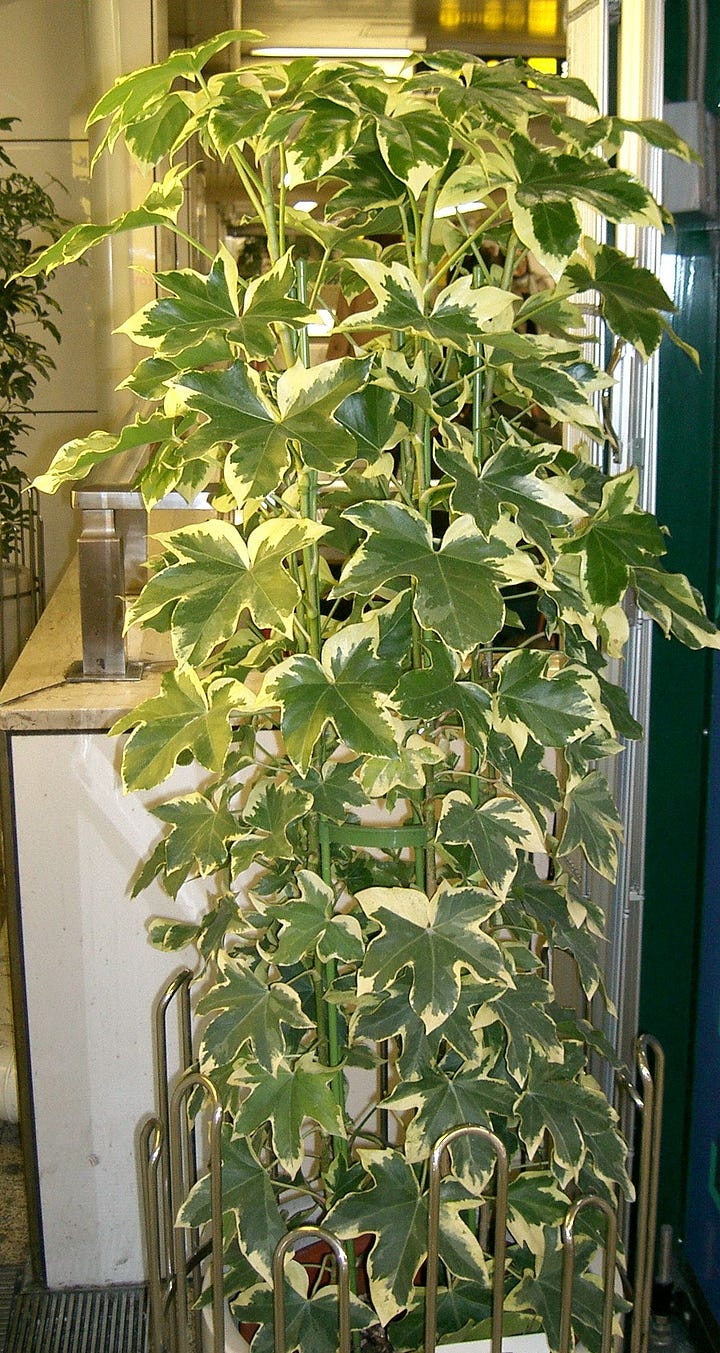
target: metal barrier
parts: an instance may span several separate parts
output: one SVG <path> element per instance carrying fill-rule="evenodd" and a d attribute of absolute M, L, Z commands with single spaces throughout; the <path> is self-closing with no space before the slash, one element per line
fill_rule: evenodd
<path fill-rule="evenodd" d="M 195 1349 L 201 1349 L 198 1303 L 202 1264 L 209 1259 L 212 1285 L 213 1353 L 225 1353 L 225 1304 L 223 1286 L 222 1222 L 221 1108 L 213 1084 L 191 1067 L 189 986 L 193 975 L 187 970 L 176 975 L 162 994 L 155 1013 L 154 1039 L 159 1081 L 159 1114 L 147 1119 L 140 1133 L 140 1157 L 148 1264 L 151 1353 L 191 1353 L 189 1327 L 194 1324 Z M 576 1222 L 581 1211 L 594 1208 L 604 1216 L 602 1353 L 611 1353 L 613 1342 L 613 1306 L 616 1275 L 634 1302 L 625 1329 L 624 1346 L 628 1353 L 647 1353 L 649 1340 L 665 1057 L 657 1040 L 644 1034 L 637 1039 L 637 1067 L 641 1092 L 624 1073 L 617 1073 L 616 1086 L 640 1128 L 638 1179 L 634 1218 L 634 1261 L 632 1277 L 618 1264 L 617 1235 L 625 1210 L 596 1195 L 581 1195 L 569 1207 L 560 1230 L 563 1258 L 560 1300 L 560 1353 L 570 1353 Z M 503 1143 L 489 1129 L 468 1123 L 445 1134 L 434 1147 L 430 1158 L 426 1298 L 424 1353 L 435 1353 L 441 1177 L 444 1160 L 453 1143 L 467 1137 L 485 1140 L 495 1153 L 491 1353 L 502 1353 L 502 1337 L 509 1164 Z M 348 1260 L 342 1243 L 322 1226 L 301 1226 L 288 1233 L 278 1244 L 273 1260 L 275 1353 L 287 1353 L 285 1339 L 284 1265 L 289 1252 L 313 1239 L 323 1240 L 335 1256 L 338 1272 L 338 1353 L 351 1353 Z M 204 1126 L 209 1139 L 210 1215 L 208 1242 L 174 1222 L 181 1205 L 198 1178 L 199 1133 L 192 1123 L 209 1108 L 209 1120 Z M 168 1086 L 168 1013 L 178 1003 L 180 1067 L 174 1090 Z M 188 1099 L 200 1089 L 203 1105 L 193 1108 L 193 1122 L 188 1121 Z"/>

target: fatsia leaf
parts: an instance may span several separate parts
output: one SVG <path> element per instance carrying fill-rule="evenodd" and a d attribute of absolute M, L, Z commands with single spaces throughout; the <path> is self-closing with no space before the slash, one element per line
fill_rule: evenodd
<path fill-rule="evenodd" d="M 325 642 L 321 663 L 309 654 L 298 654 L 284 661 L 265 679 L 264 694 L 281 705 L 281 728 L 289 756 L 302 773 L 307 771 L 314 746 L 328 723 L 332 724 L 341 740 L 356 752 L 391 755 L 398 747 L 398 731 L 388 711 L 388 701 L 383 691 L 382 664 L 377 656 L 376 643 L 365 624 L 349 626 Z M 391 673 L 388 683 L 391 687 L 395 676 Z"/>
<path fill-rule="evenodd" d="M 363 504 L 343 514 L 366 532 L 368 537 L 346 564 L 335 592 L 340 596 L 356 595 L 371 596 L 386 584 L 412 577 L 416 582 L 414 608 L 421 625 L 438 633 L 448 646 L 465 655 L 477 645 L 490 642 L 502 627 L 506 607 L 499 589 L 504 583 L 534 576 L 532 561 L 515 548 L 517 536 L 500 524 L 487 540 L 467 515 L 456 519 L 449 527 L 438 550 L 434 549 L 430 526 L 415 510 L 393 502 Z"/>
<path fill-rule="evenodd" d="M 290 839 L 288 832 L 293 823 L 306 816 L 312 804 L 311 795 L 297 786 L 284 782 L 262 779 L 251 791 L 242 811 L 242 821 L 238 826 L 239 834 L 232 848 L 232 868 L 235 875 L 240 874 L 255 859 L 260 856 L 270 860 L 293 860 L 297 849 Z"/>
<path fill-rule="evenodd" d="M 660 569 L 642 567 L 634 569 L 633 576 L 639 606 L 658 623 L 666 636 L 673 635 L 691 649 L 720 647 L 720 632 L 706 614 L 702 596 L 690 583 L 684 575 L 668 573 Z"/>
<path fill-rule="evenodd" d="M 193 793 L 156 806 L 152 811 L 161 820 L 171 824 L 171 830 L 165 842 L 165 886 L 173 896 L 188 877 L 197 876 L 206 877 L 227 866 L 229 853 L 228 843 L 237 834 L 237 820 L 227 809 L 217 806 L 210 798 L 200 793 Z"/>
<path fill-rule="evenodd" d="M 351 315 L 338 326 L 341 330 L 382 327 L 394 330 L 413 332 L 419 336 L 471 352 L 476 338 L 497 321 L 501 328 L 511 328 L 515 299 L 512 294 L 494 286 L 473 287 L 471 276 L 464 276 L 439 293 L 428 315 L 423 291 L 413 273 L 404 264 L 394 263 L 389 267 L 374 260 L 349 259 L 349 263 L 360 275 L 376 297 L 378 304 L 375 309 Z"/>
<path fill-rule="evenodd" d="M 482 532 L 489 533 L 503 508 L 515 516 L 525 536 L 549 555 L 552 551 L 552 536 L 582 516 L 581 511 L 568 495 L 569 482 L 551 475 L 542 476 L 537 472 L 557 458 L 557 448 L 549 446 L 531 447 L 509 440 L 483 464 L 479 474 L 463 455 L 446 450 L 436 452 L 437 462 L 456 482 L 450 499 L 456 511 L 470 513 Z"/>
<path fill-rule="evenodd" d="M 617 839 L 622 838 L 623 828 L 606 779 L 599 771 L 593 770 L 570 789 L 566 799 L 567 820 L 559 848 L 561 854 L 566 855 L 577 849 L 581 849 L 591 867 L 602 876 L 614 883 L 617 872 Z"/>
<path fill-rule="evenodd" d="M 518 852 L 542 849 L 535 825 L 527 811 L 518 801 L 507 797 L 490 798 L 478 806 L 462 791 L 452 791 L 445 796 L 438 826 L 438 843 L 445 846 L 468 846 L 489 887 L 500 898 L 505 898 L 518 866 Z"/>
<path fill-rule="evenodd" d="M 488 736 L 491 702 L 488 692 L 476 682 L 460 679 L 460 665 L 456 657 L 440 638 L 427 640 L 425 647 L 431 662 L 431 666 L 407 673 L 401 678 L 393 694 L 393 702 L 401 715 L 407 718 L 427 720 L 443 718 L 454 713 L 460 716 L 467 739 L 478 752 L 484 752 Z"/>
<path fill-rule="evenodd" d="M 270 1069 L 248 1064 L 237 1071 L 237 1083 L 249 1091 L 236 1118 L 235 1129 L 238 1135 L 248 1136 L 267 1123 L 271 1129 L 275 1154 L 281 1166 L 292 1176 L 300 1169 L 304 1159 L 303 1122 L 309 1118 L 332 1136 L 345 1137 L 345 1128 L 330 1085 L 337 1072 L 318 1063 L 311 1053 L 306 1053 L 291 1064 L 284 1060 L 277 1060 Z"/>
<path fill-rule="evenodd" d="M 289 189 L 302 184 L 314 182 L 338 163 L 356 140 L 361 127 L 361 122 L 355 109 L 335 100 L 317 98 L 312 104 L 302 126 L 302 133 L 286 150 L 286 184 Z"/>
<path fill-rule="evenodd" d="M 399 973 L 409 968 L 412 972 L 411 1005 L 429 1033 L 442 1023 L 458 1004 L 462 972 L 468 972 L 481 981 L 494 978 L 505 979 L 505 967 L 501 948 L 481 930 L 483 923 L 499 907 L 498 899 L 477 888 L 454 888 L 443 882 L 432 898 L 414 888 L 367 888 L 357 895 L 365 913 L 381 927 L 381 933 L 369 944 L 358 978 L 358 992 L 376 992 L 389 988 Z"/>
<path fill-rule="evenodd" d="M 338 1346 L 338 1289 L 333 1285 L 324 1286 L 311 1297 L 308 1296 L 307 1274 L 299 1284 L 285 1283 L 285 1348 L 294 1350 L 298 1353 L 334 1353 Z M 242 1291 L 232 1302 L 233 1310 L 239 1319 L 262 1326 L 252 1340 L 254 1353 L 275 1353 L 273 1292 L 260 1287 Z M 352 1330 L 359 1330 L 377 1322 L 376 1313 L 351 1293 L 350 1300 L 350 1322 Z"/>
<path fill-rule="evenodd" d="M 586 911 L 575 904 L 563 889 L 560 883 L 540 880 L 532 866 L 521 867 L 512 886 L 511 900 L 521 908 L 525 921 L 545 937 L 548 944 L 571 954 L 577 965 L 582 988 L 590 999 L 595 993 L 602 980 L 602 971 L 599 960 L 600 940 Z"/>
<path fill-rule="evenodd" d="M 579 552 L 581 557 L 581 577 L 594 604 L 610 607 L 620 601 L 628 585 L 630 567 L 644 567 L 655 558 L 665 553 L 665 538 L 653 515 L 637 509 L 639 483 L 637 469 L 632 469 L 615 477 L 604 486 L 600 507 L 596 513 L 576 531 L 571 540 L 560 544 L 561 551 L 566 554 Z"/>
<path fill-rule="evenodd" d="M 364 948 L 360 925 L 356 917 L 337 912 L 335 893 L 313 870 L 297 870 L 296 879 L 301 896 L 285 899 L 281 905 L 267 908 L 267 916 L 280 922 L 276 947 L 267 956 L 279 967 L 298 963 L 307 955 L 317 954 L 322 962 L 334 957 L 344 962 L 356 962 L 362 959 Z"/>
<path fill-rule="evenodd" d="M 161 181 L 154 182 L 142 204 L 124 213 L 106 225 L 82 224 L 74 225 L 54 243 L 42 252 L 27 266 L 22 275 L 30 277 L 42 272 L 49 273 L 59 266 L 75 261 L 92 247 L 110 236 L 150 226 L 175 224 L 184 199 L 183 180 L 190 171 L 189 166 L 180 170 L 169 169 Z"/>
<path fill-rule="evenodd" d="M 152 576 L 128 614 L 127 624 L 148 624 L 166 608 L 172 607 L 171 631 L 174 651 L 180 665 L 202 666 L 218 643 L 233 636 L 241 612 L 247 608 L 259 628 L 269 627 L 288 635 L 292 632 L 292 619 L 300 590 L 282 563 L 288 556 L 321 537 L 325 528 L 311 521 L 281 519 L 262 523 L 251 532 L 246 543 L 238 529 L 226 521 L 213 520 L 186 527 L 160 538 L 163 545 L 172 552 L 176 560 Z"/>
<path fill-rule="evenodd" d="M 544 747 L 560 747 L 601 725 L 601 716 L 593 700 L 585 673 L 569 665 L 553 671 L 549 654 L 537 651 L 521 650 L 511 654 L 499 664 L 499 676 L 496 694 L 497 727 L 511 738 L 519 755 L 523 754 L 529 736 Z"/>
<path fill-rule="evenodd" d="M 427 1158 L 435 1144 L 444 1133 L 467 1124 L 492 1128 L 492 1115 L 496 1114 L 506 1121 L 512 1115 L 513 1091 L 506 1081 L 482 1075 L 475 1069 L 448 1074 L 438 1069 L 429 1069 L 420 1076 L 398 1085 L 384 1102 L 383 1107 L 400 1112 L 410 1109 L 416 1110 L 406 1131 L 405 1153 L 408 1160 L 418 1162 Z M 473 1148 L 476 1144 L 467 1139 L 452 1146 L 453 1171 L 476 1196 L 492 1175 L 496 1161 L 494 1151 L 486 1144 L 479 1150 Z"/>
<path fill-rule="evenodd" d="M 367 1260 L 372 1302 L 382 1322 L 386 1323 L 406 1308 L 410 1298 L 415 1277 L 427 1251 L 427 1196 L 422 1194 L 413 1167 L 398 1150 L 361 1150 L 359 1154 L 373 1182 L 371 1187 L 339 1200 L 330 1210 L 326 1219 L 327 1226 L 343 1239 L 369 1233 L 376 1236 Z M 473 1234 L 452 1211 L 442 1207 L 440 1227 L 440 1256 L 450 1271 L 462 1277 L 474 1277 L 485 1272 L 484 1256 Z"/>
<path fill-rule="evenodd" d="M 354 772 L 359 764 L 359 758 L 348 761 L 325 761 L 321 771 L 311 766 L 304 776 L 295 776 L 292 782 L 312 795 L 314 812 L 334 822 L 344 822 L 349 812 L 366 804 L 366 798 L 354 776 Z"/>
<path fill-rule="evenodd" d="M 537 974 L 524 973 L 515 985 L 506 987 L 492 1004 L 481 1007 L 475 1021 L 475 1028 L 483 1028 L 496 1021 L 500 1022 L 505 1030 L 507 1038 L 505 1057 L 509 1073 L 520 1086 L 525 1083 L 532 1060 L 539 1054 L 552 1062 L 563 1063 L 563 1050 L 557 1035 L 556 1025 L 547 1010 L 553 995 L 552 987 Z"/>
<path fill-rule="evenodd" d="M 210 770 L 219 772 L 223 768 L 232 737 L 232 714 L 249 712 L 255 702 L 251 692 L 240 682 L 228 679 L 214 682 L 206 689 L 191 668 L 167 673 L 163 676 L 159 694 L 143 702 L 117 722 L 110 731 L 115 735 L 132 730 L 123 750 L 122 776 L 125 789 L 150 789 L 169 776 L 183 752 L 190 751 L 200 764 Z"/>
<path fill-rule="evenodd" d="M 673 311 L 675 307 L 659 280 L 653 273 L 614 247 L 606 244 L 591 245 L 587 262 L 573 260 L 566 270 L 565 277 L 579 292 L 594 289 L 600 293 L 603 314 L 614 333 L 632 344 L 644 359 L 648 359 L 658 346 L 666 327 L 662 315 Z"/>
<path fill-rule="evenodd" d="M 118 435 L 102 431 L 95 431 L 86 437 L 73 439 L 63 445 L 56 453 L 48 470 L 33 481 L 33 486 L 41 493 L 55 493 L 61 485 L 83 479 L 95 465 L 115 455 L 171 436 L 175 427 L 175 419 L 156 412 L 146 418 L 139 418 L 124 427 Z"/>
<path fill-rule="evenodd" d="M 206 424 L 201 429 L 205 446 L 229 446 L 225 474 L 228 486 L 240 505 L 248 498 L 260 498 L 278 488 L 290 463 L 289 441 L 300 442 L 305 462 L 318 470 L 333 473 L 355 458 L 357 451 L 355 439 L 334 417 L 335 410 L 348 396 L 364 386 L 372 360 L 347 357 L 306 368 L 300 362 L 282 373 L 277 382 L 274 401 L 265 393 L 260 375 L 244 362 L 239 361 L 224 369 L 184 375 L 180 386 L 188 408 L 203 415 Z M 256 297 L 258 306 L 263 292 L 258 281 Z"/>
<path fill-rule="evenodd" d="M 310 1021 L 304 1014 L 296 991 L 282 981 L 269 981 L 260 977 L 241 960 L 236 960 L 221 952 L 218 957 L 218 979 L 197 1004 L 198 1014 L 205 1017 L 199 1052 L 200 1069 L 206 1074 L 238 1063 L 241 1050 L 248 1044 L 261 1067 L 269 1070 L 283 1058 L 287 1047 L 284 1026 L 300 1029 L 310 1028 Z"/>
<path fill-rule="evenodd" d="M 272 1257 L 276 1246 L 286 1232 L 286 1225 L 277 1203 L 276 1193 L 266 1166 L 260 1163 L 247 1139 L 234 1135 L 229 1123 L 222 1126 L 222 1182 L 223 1220 L 230 1219 L 243 1253 L 256 1271 L 269 1284 L 272 1280 Z M 211 1218 L 210 1175 L 204 1175 L 189 1193 L 178 1215 L 178 1224 L 201 1229 Z"/>

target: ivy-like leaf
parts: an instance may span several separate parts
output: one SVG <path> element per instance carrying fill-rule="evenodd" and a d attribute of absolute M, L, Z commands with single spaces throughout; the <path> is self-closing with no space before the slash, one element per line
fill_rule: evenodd
<path fill-rule="evenodd" d="M 501 898 L 505 898 L 518 866 L 518 852 L 542 849 L 535 826 L 526 809 L 516 800 L 506 797 L 491 798 L 478 806 L 462 791 L 453 791 L 445 796 L 438 826 L 438 842 L 444 846 L 465 845 L 470 847 L 475 860 L 489 887 Z"/>
<path fill-rule="evenodd" d="M 483 533 L 491 531 L 503 507 L 515 516 L 527 539 L 536 544 L 549 556 L 552 552 L 552 535 L 580 518 L 581 511 L 568 495 L 569 482 L 551 475 L 543 477 L 537 472 L 557 458 L 557 448 L 548 445 L 530 447 L 509 439 L 482 467 L 479 474 L 463 455 L 446 450 L 438 451 L 436 456 L 438 463 L 456 482 L 450 499 L 456 511 L 470 513 Z"/>
<path fill-rule="evenodd" d="M 294 860 L 296 848 L 288 836 L 288 830 L 295 821 L 306 816 L 312 804 L 312 799 L 309 793 L 292 784 L 264 779 L 253 787 L 243 808 L 242 823 L 238 825 L 239 834 L 232 848 L 232 869 L 235 876 L 244 871 L 259 855 L 270 860 Z"/>
<path fill-rule="evenodd" d="M 461 718 L 466 736 L 473 747 L 480 753 L 484 752 L 490 725 L 491 700 L 488 692 L 476 682 L 460 679 L 460 665 L 456 657 L 440 638 L 431 638 L 425 645 L 432 666 L 407 673 L 400 680 L 393 695 L 393 701 L 401 716 L 425 721 L 443 717 L 455 710 Z"/>
<path fill-rule="evenodd" d="M 171 631 L 174 651 L 180 665 L 202 666 L 217 644 L 234 635 L 240 613 L 247 607 L 259 628 L 270 627 L 288 635 L 292 632 L 292 617 L 299 598 L 299 588 L 282 564 L 288 556 L 321 537 L 326 529 L 312 521 L 279 519 L 260 524 L 245 541 L 237 528 L 225 521 L 213 520 L 186 527 L 160 538 L 162 544 L 174 554 L 177 560 L 153 575 L 128 613 L 127 624 L 150 624 L 165 608 L 172 607 Z"/>
<path fill-rule="evenodd" d="M 659 280 L 653 273 L 614 247 L 606 244 L 590 244 L 587 263 L 582 260 L 572 261 L 566 270 L 565 277 L 579 292 L 592 289 L 600 292 L 602 311 L 610 327 L 617 336 L 632 344 L 646 361 L 658 346 L 666 329 L 663 313 L 673 312 L 675 307 Z"/>
<path fill-rule="evenodd" d="M 562 855 L 570 854 L 575 849 L 581 849 L 591 867 L 602 876 L 614 883 L 617 873 L 617 839 L 622 838 L 623 828 L 607 782 L 599 771 L 593 770 L 570 790 L 566 798 L 567 820 L 559 848 Z"/>
<path fill-rule="evenodd" d="M 621 600 L 628 585 L 630 568 L 646 566 L 653 559 L 665 553 L 665 539 L 654 517 L 636 508 L 639 484 L 637 470 L 633 469 L 614 477 L 604 486 L 601 504 L 597 512 L 574 534 L 572 539 L 559 545 L 565 554 L 579 552 L 581 556 L 581 574 L 592 602 L 609 608 Z"/>
<path fill-rule="evenodd" d="M 466 351 L 473 351 L 473 344 L 480 334 L 496 322 L 503 329 L 511 328 L 516 299 L 512 294 L 494 286 L 474 287 L 470 276 L 466 275 L 452 283 L 437 296 L 430 314 L 426 314 L 423 291 L 413 273 L 404 264 L 394 263 L 389 267 L 374 260 L 349 258 L 348 263 L 360 274 L 379 302 L 375 309 L 351 315 L 338 326 L 341 330 L 383 327 L 392 330 L 413 332 L 422 337 Z"/>
<path fill-rule="evenodd" d="M 164 673 L 159 694 L 143 702 L 115 723 L 111 731 L 114 736 L 132 729 L 123 751 L 122 774 L 124 787 L 129 790 L 152 788 L 168 777 L 184 752 L 191 751 L 196 760 L 207 769 L 218 772 L 223 768 L 233 733 L 231 716 L 234 712 L 245 713 L 253 707 L 253 695 L 242 683 L 228 679 L 214 682 L 206 689 L 191 668 Z"/>
<path fill-rule="evenodd" d="M 325 642 L 320 663 L 309 654 L 298 654 L 284 661 L 265 680 L 264 693 L 282 706 L 281 727 L 288 753 L 294 764 L 304 773 L 308 770 L 314 746 L 328 723 L 332 724 L 341 740 L 355 751 L 383 755 L 393 755 L 398 745 L 398 731 L 388 711 L 388 701 L 382 690 L 381 663 L 377 656 L 376 645 L 366 625 L 348 626 L 340 633 Z"/>
<path fill-rule="evenodd" d="M 642 567 L 632 571 L 639 606 L 658 623 L 666 636 L 673 635 L 691 649 L 720 648 L 720 632 L 706 614 L 702 596 L 690 583 L 684 575 L 667 573 L 663 570 Z"/>
<path fill-rule="evenodd" d="M 279 921 L 279 932 L 276 946 L 268 955 L 272 962 L 280 967 L 298 963 L 307 955 L 316 955 L 323 963 L 334 957 L 343 962 L 357 962 L 362 959 L 364 951 L 361 927 L 356 917 L 337 911 L 334 891 L 313 870 L 297 870 L 296 879 L 301 896 L 286 899 L 279 906 L 267 908 L 267 915 Z"/>
<path fill-rule="evenodd" d="M 345 1137 L 345 1127 L 330 1085 L 337 1072 L 318 1063 L 312 1053 L 306 1053 L 290 1064 L 284 1060 L 277 1060 L 270 1069 L 247 1064 L 237 1070 L 237 1083 L 249 1091 L 236 1118 L 235 1130 L 238 1135 L 248 1136 L 267 1123 L 271 1127 L 275 1154 L 282 1167 L 293 1177 L 301 1167 L 304 1159 L 303 1122 L 309 1118 L 332 1136 Z"/>
<path fill-rule="evenodd" d="M 218 957 L 218 979 L 197 1004 L 198 1015 L 210 1017 L 203 1029 L 199 1052 L 200 1069 L 206 1074 L 238 1063 L 241 1049 L 249 1045 L 261 1067 L 270 1070 L 281 1061 L 286 1051 L 286 1039 L 283 1025 L 296 1029 L 307 1029 L 311 1022 L 303 1012 L 297 992 L 285 983 L 261 978 L 241 960 L 233 959 L 221 952 Z"/>
<path fill-rule="evenodd" d="M 506 976 L 502 949 L 482 931 L 483 922 L 498 908 L 499 900 L 475 887 L 454 888 L 444 882 L 431 899 L 418 890 L 405 888 L 369 888 L 358 893 L 358 900 L 364 911 L 382 928 L 380 935 L 370 942 L 358 978 L 358 992 L 378 992 L 390 987 L 399 973 L 408 968 L 412 970 L 411 1005 L 429 1033 L 442 1023 L 457 1005 L 460 995 L 461 973 L 468 972 L 481 981 Z"/>
<path fill-rule="evenodd" d="M 339 1200 L 330 1210 L 326 1219 L 328 1227 L 345 1240 L 368 1232 L 376 1237 L 368 1257 L 368 1273 L 373 1306 L 384 1324 L 406 1308 L 417 1272 L 427 1252 L 427 1197 L 421 1193 L 414 1169 L 398 1150 L 361 1150 L 359 1154 L 373 1181 L 372 1187 Z M 442 1208 L 440 1229 L 440 1255 L 451 1271 L 461 1277 L 475 1278 L 486 1271 L 483 1252 L 469 1229 L 448 1208 Z"/>
<path fill-rule="evenodd" d="M 502 626 L 506 609 L 500 589 L 503 583 L 526 580 L 535 576 L 533 562 L 514 548 L 517 538 L 510 523 L 500 524 L 487 540 L 467 515 L 456 519 L 449 527 L 437 552 L 434 548 L 429 524 L 414 510 L 397 503 L 366 503 L 343 514 L 367 532 L 368 539 L 347 562 L 335 591 L 338 596 L 371 596 L 387 583 L 413 577 L 417 583 L 413 607 L 421 624 L 439 634 L 448 646 L 465 655 L 477 645 L 491 642 Z"/>
<path fill-rule="evenodd" d="M 509 655 L 499 665 L 499 675 L 496 697 L 497 718 L 496 727 L 511 738 L 519 755 L 523 754 L 529 735 L 544 747 L 560 747 L 600 726 L 601 717 L 589 691 L 586 675 L 582 670 L 569 665 L 552 672 L 549 654 L 537 651 L 519 650 Z"/>
<path fill-rule="evenodd" d="M 309 1298 L 307 1274 L 300 1270 L 297 1284 L 285 1283 L 286 1347 L 300 1353 L 334 1353 L 338 1346 L 338 1291 L 334 1285 L 325 1286 Z M 262 1326 L 253 1339 L 253 1353 L 275 1353 L 273 1292 L 260 1287 L 240 1292 L 232 1302 L 233 1311 L 240 1320 Z M 355 1296 L 350 1294 L 350 1320 L 352 1330 L 360 1330 L 378 1321 L 375 1313 Z"/>
<path fill-rule="evenodd" d="M 553 996 L 552 987 L 537 974 L 525 973 L 516 985 L 506 987 L 491 1005 L 483 1006 L 476 1017 L 475 1027 L 484 1027 L 498 1020 L 506 1030 L 507 1040 L 505 1058 L 509 1073 L 520 1086 L 524 1085 L 534 1058 L 539 1054 L 551 1062 L 563 1063 L 563 1050 L 558 1038 L 556 1026 L 547 1009 Z"/>
<path fill-rule="evenodd" d="M 405 1150 L 408 1161 L 419 1162 L 428 1157 L 434 1145 L 445 1132 L 469 1123 L 477 1126 L 492 1127 L 492 1114 L 498 1114 L 505 1121 L 512 1116 L 513 1091 L 506 1081 L 482 1075 L 478 1070 L 460 1071 L 451 1076 L 438 1069 L 432 1069 L 413 1079 L 398 1085 L 384 1102 L 384 1107 L 400 1112 L 413 1108 L 416 1112 L 406 1131 Z M 454 1172 L 470 1190 L 477 1194 L 492 1175 L 495 1165 L 495 1156 L 491 1147 L 479 1152 L 473 1150 L 469 1142 L 455 1144 L 452 1149 Z"/>
<path fill-rule="evenodd" d="M 194 876 L 207 877 L 228 866 L 228 844 L 237 832 L 237 821 L 232 814 L 201 793 L 193 793 L 153 807 L 153 814 L 171 825 L 171 830 L 165 841 L 165 886 L 173 897 L 186 878 Z"/>
<path fill-rule="evenodd" d="M 34 479 L 33 485 L 39 492 L 54 494 L 63 484 L 73 483 L 84 478 L 94 466 L 116 455 L 172 436 L 175 426 L 175 419 L 158 412 L 145 418 L 139 418 L 124 427 L 118 435 L 102 431 L 94 431 L 86 437 L 73 439 L 63 445 L 56 453 L 48 470 Z"/>

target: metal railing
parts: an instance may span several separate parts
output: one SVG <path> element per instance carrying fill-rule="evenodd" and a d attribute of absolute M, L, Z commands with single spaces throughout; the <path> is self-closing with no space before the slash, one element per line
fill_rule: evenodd
<path fill-rule="evenodd" d="M 212 1084 L 191 1067 L 189 989 L 193 974 L 188 969 L 175 976 L 162 995 L 155 1013 L 154 1034 L 156 1065 L 160 1074 L 158 1114 L 148 1118 L 141 1131 L 140 1154 L 148 1266 L 151 1353 L 190 1353 L 191 1326 L 196 1350 L 202 1347 L 198 1302 L 203 1262 L 210 1262 L 212 1287 L 212 1353 L 224 1353 L 226 1312 L 223 1285 L 222 1228 L 222 1167 L 220 1151 L 221 1110 Z M 647 1353 L 649 1340 L 665 1057 L 657 1041 L 645 1034 L 636 1040 L 639 1090 L 625 1073 L 617 1073 L 617 1088 L 639 1134 L 637 1191 L 634 1215 L 633 1264 L 631 1274 L 618 1257 L 617 1238 L 624 1210 L 595 1195 L 581 1195 L 570 1204 L 561 1227 L 562 1281 L 559 1296 L 560 1352 L 569 1353 L 571 1343 L 576 1221 L 583 1211 L 594 1208 L 604 1218 L 602 1353 L 610 1353 L 613 1346 L 614 1294 L 617 1281 L 633 1303 L 625 1327 L 624 1346 L 628 1353 Z M 503 1144 L 489 1129 L 468 1123 L 443 1135 L 433 1148 L 430 1163 L 424 1353 L 435 1353 L 441 1176 L 449 1148 L 463 1137 L 483 1138 L 495 1155 L 491 1353 L 502 1353 L 509 1162 Z M 280 1279 L 288 1253 L 312 1240 L 322 1240 L 336 1258 L 338 1277 L 338 1353 L 351 1353 L 347 1260 L 342 1243 L 322 1226 L 302 1226 L 288 1233 L 280 1242 L 273 1258 L 275 1353 L 286 1353 L 284 1289 Z M 175 1222 L 182 1202 L 198 1179 L 200 1142 L 188 1117 L 188 1103 L 198 1090 L 201 1101 L 193 1104 L 193 1117 L 203 1113 L 209 1141 L 210 1217 L 206 1239 Z M 168 1013 L 177 1004 L 179 1019 L 179 1065 L 174 1089 L 168 1088 Z"/>

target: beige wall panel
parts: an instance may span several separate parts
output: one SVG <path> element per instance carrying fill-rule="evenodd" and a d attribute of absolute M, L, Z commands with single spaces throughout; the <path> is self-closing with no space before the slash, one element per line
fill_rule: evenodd
<path fill-rule="evenodd" d="M 3 90 L 3 114 L 21 117 L 24 136 L 35 139 L 76 137 L 81 135 L 89 97 L 82 15 L 82 0 L 0 0 L 0 67 Z"/>

